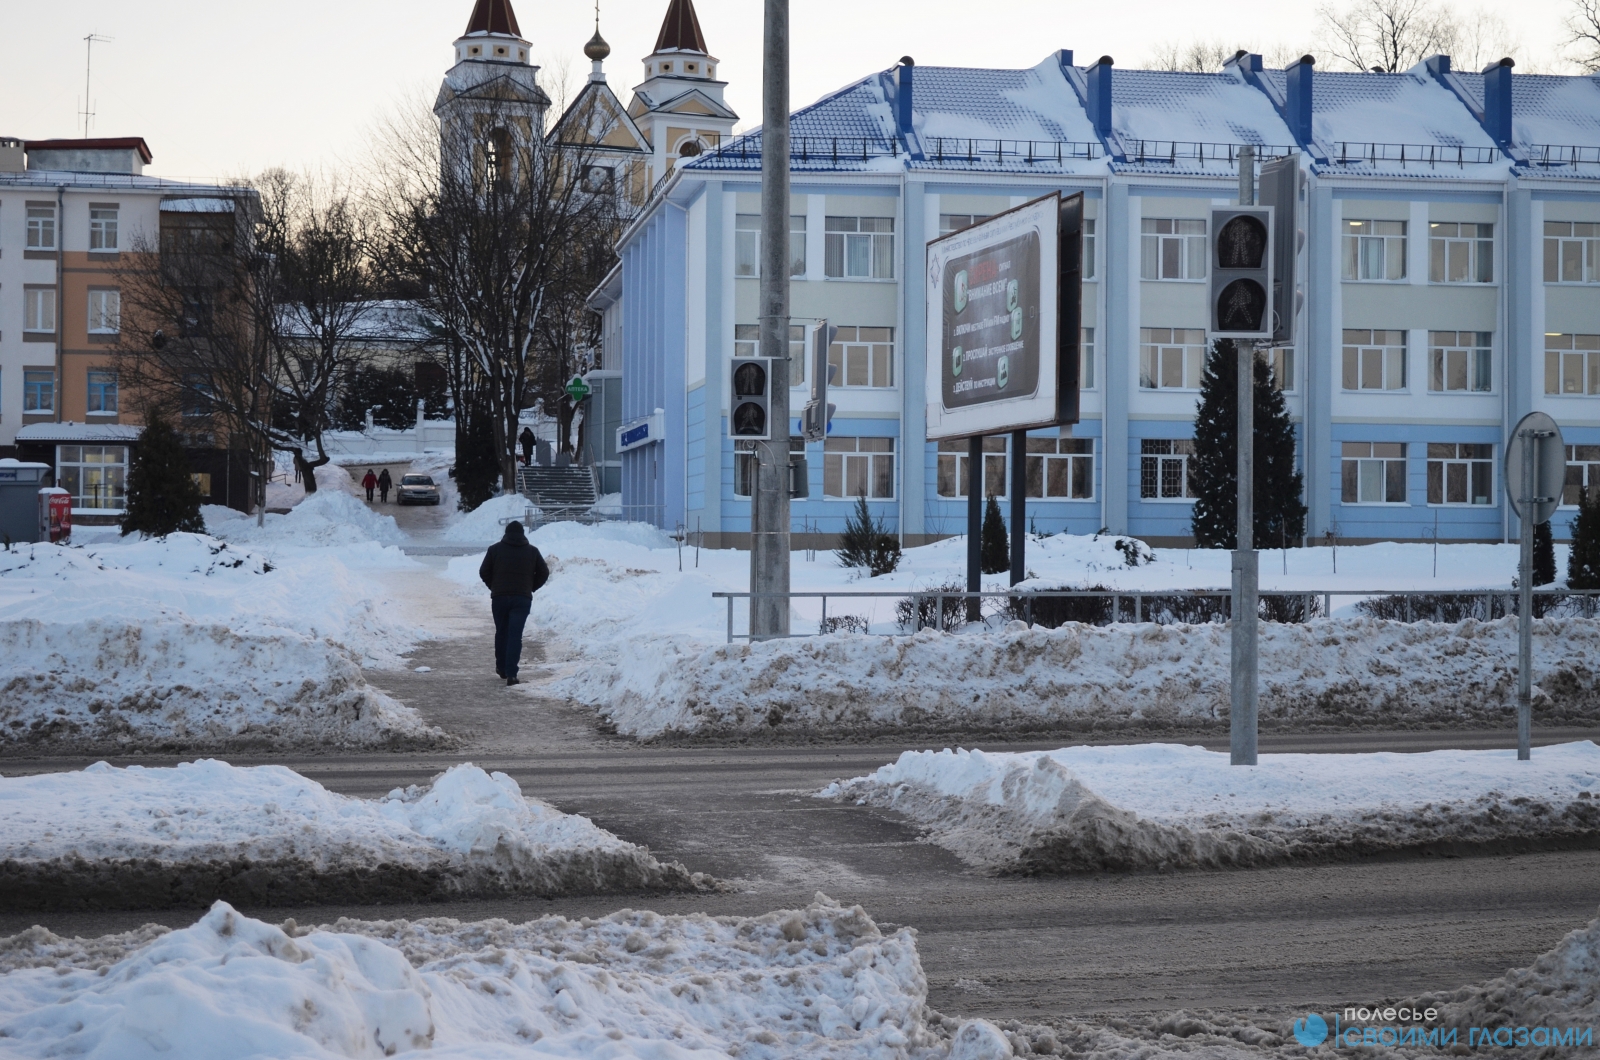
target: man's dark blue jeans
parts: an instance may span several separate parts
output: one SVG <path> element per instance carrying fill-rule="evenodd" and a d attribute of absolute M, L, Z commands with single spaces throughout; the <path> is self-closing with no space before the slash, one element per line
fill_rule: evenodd
<path fill-rule="evenodd" d="M 517 678 L 522 646 L 524 628 L 531 609 L 531 596 L 505 596 L 492 597 L 491 605 L 495 626 L 495 652 L 497 672 L 501 677 L 509 680 Z"/>

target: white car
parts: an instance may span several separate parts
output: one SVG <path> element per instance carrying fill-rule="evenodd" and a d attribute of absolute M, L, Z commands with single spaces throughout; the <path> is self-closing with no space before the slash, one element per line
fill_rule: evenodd
<path fill-rule="evenodd" d="M 396 500 L 399 505 L 414 504 L 426 504 L 437 505 L 441 502 L 439 488 L 430 475 L 409 472 L 402 477 L 397 491 Z"/>

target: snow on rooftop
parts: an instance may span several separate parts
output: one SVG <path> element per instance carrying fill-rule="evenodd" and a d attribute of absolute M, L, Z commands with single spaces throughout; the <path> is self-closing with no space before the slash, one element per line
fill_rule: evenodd
<path fill-rule="evenodd" d="M 137 440 L 142 428 L 136 425 L 116 424 L 91 424 L 68 421 L 61 423 L 42 423 L 25 425 L 16 432 L 16 440 L 20 442 L 84 442 L 93 443 L 116 442 L 129 442 Z"/>
<path fill-rule="evenodd" d="M 1171 141 L 1287 147 L 1294 146 L 1294 138 L 1268 98 L 1232 69 L 1221 73 L 1194 73 L 1140 70 L 1114 70 L 1112 126 L 1130 157 L 1135 153 L 1130 141 Z"/>
<path fill-rule="evenodd" d="M 1513 94 L 1513 137 L 1518 146 L 1545 145 L 1600 147 L 1600 77 L 1572 77 L 1537 75 L 1517 75 L 1512 78 Z"/>

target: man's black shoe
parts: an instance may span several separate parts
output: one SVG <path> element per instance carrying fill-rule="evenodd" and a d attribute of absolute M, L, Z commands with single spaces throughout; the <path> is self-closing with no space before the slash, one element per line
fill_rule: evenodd
<path fill-rule="evenodd" d="M 506 681 L 507 686 L 512 686 L 517 685 L 521 683 L 520 679 L 514 677 L 510 678 L 507 678 Z"/>

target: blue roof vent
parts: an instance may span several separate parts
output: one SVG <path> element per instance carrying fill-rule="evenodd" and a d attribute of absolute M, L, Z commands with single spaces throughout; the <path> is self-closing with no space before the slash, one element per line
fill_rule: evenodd
<path fill-rule="evenodd" d="M 895 71 L 896 96 L 894 113 L 897 131 L 902 138 L 911 135 L 913 128 L 913 95 L 915 62 L 911 56 L 902 56 Z"/>
<path fill-rule="evenodd" d="M 1485 129 L 1502 149 L 1511 147 L 1513 135 L 1513 111 L 1512 82 L 1514 62 L 1511 58 L 1503 58 L 1483 70 L 1484 88 L 1484 117 L 1483 122 Z"/>
<path fill-rule="evenodd" d="M 1299 145 L 1308 148 L 1313 140 L 1313 91 L 1314 57 L 1304 54 L 1300 59 L 1286 68 L 1286 91 L 1285 120 Z"/>
<path fill-rule="evenodd" d="M 1090 120 L 1101 139 L 1108 139 L 1112 133 L 1112 75 L 1114 60 L 1106 54 L 1085 71 L 1087 86 L 1087 106 Z"/>

